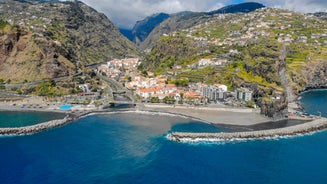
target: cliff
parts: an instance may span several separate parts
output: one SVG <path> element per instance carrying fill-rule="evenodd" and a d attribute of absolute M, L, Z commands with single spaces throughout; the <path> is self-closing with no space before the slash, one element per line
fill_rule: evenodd
<path fill-rule="evenodd" d="M 68 75 L 72 75 L 75 71 L 75 65 L 59 52 L 61 52 L 60 48 L 55 42 L 40 38 L 34 38 L 32 32 L 20 27 L 16 26 L 7 25 L 0 33 L 0 79 L 22 82 L 25 80 L 32 81 L 47 78 L 54 78 Z"/>

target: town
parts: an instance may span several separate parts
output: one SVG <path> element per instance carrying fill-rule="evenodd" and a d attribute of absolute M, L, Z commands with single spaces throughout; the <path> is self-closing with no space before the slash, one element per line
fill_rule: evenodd
<path fill-rule="evenodd" d="M 136 69 L 140 63 L 139 58 L 127 58 L 125 59 L 113 59 L 104 64 L 100 65 L 96 70 L 97 73 L 113 79 L 121 83 L 136 96 L 136 100 L 141 102 L 154 103 L 181 104 L 198 105 L 205 105 L 211 103 L 222 103 L 226 105 L 237 106 L 245 106 L 254 108 L 256 106 L 253 102 L 253 92 L 246 88 L 240 88 L 233 91 L 228 91 L 228 87 L 223 84 L 216 84 L 194 83 L 170 82 L 168 76 L 164 75 L 154 76 L 153 72 L 142 73 Z M 200 67 L 207 64 L 211 65 L 211 62 L 205 62 L 205 59 L 201 59 L 198 63 Z"/>

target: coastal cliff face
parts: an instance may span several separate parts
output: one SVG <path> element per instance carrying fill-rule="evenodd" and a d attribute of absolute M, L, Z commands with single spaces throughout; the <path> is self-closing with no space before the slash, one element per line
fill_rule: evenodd
<path fill-rule="evenodd" d="M 325 88 L 327 87 L 327 60 L 317 60 L 319 61 L 315 61 L 311 62 L 303 67 L 303 68 L 299 69 L 298 73 L 293 73 L 289 76 L 293 82 L 293 89 L 294 94 L 298 94 L 300 92 L 304 90 L 314 89 Z"/>
<path fill-rule="evenodd" d="M 7 80 L 9 79 L 14 82 L 21 82 L 25 80 L 32 81 L 46 78 L 50 78 L 70 75 L 76 72 L 79 67 L 85 65 L 95 63 L 102 62 L 111 57 L 115 57 L 120 58 L 131 55 L 137 56 L 139 53 L 138 49 L 133 44 L 120 34 L 118 30 L 104 14 L 99 13 L 81 2 L 35 1 L 23 1 L 5 0 L 0 2 L 0 17 L 2 24 L 0 32 L 1 38 L 0 43 L 1 47 L 0 58 L 1 65 L 0 78 Z"/>

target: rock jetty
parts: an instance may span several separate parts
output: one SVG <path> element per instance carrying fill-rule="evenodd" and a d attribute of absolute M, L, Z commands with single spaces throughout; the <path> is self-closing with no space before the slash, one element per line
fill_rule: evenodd
<path fill-rule="evenodd" d="M 73 118 L 68 115 L 65 118 L 61 119 L 53 120 L 46 122 L 29 126 L 20 127 L 10 128 L 0 128 L 0 135 L 21 135 L 32 134 L 40 132 L 48 129 L 57 127 L 62 126 L 74 120 L 74 118 Z"/>
<path fill-rule="evenodd" d="M 303 124 L 282 128 L 266 130 L 255 131 L 239 132 L 232 132 L 210 133 L 201 133 L 179 132 L 174 132 L 167 135 L 168 139 L 179 142 L 190 142 L 213 141 L 229 141 L 241 139 L 252 139 L 273 138 L 285 136 L 292 136 L 301 135 L 321 130 L 327 128 L 327 121 L 326 117 L 321 119 L 317 119 Z"/>

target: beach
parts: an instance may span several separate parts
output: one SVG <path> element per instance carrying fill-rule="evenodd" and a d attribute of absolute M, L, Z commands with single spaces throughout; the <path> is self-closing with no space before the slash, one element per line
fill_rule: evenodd
<path fill-rule="evenodd" d="M 132 108 L 132 110 L 151 111 L 162 112 L 176 114 L 189 117 L 203 121 L 209 123 L 218 124 L 233 125 L 237 125 L 244 126 L 253 125 L 265 122 L 271 121 L 272 120 L 262 115 L 258 112 L 253 109 L 247 108 L 237 108 L 229 107 L 224 105 L 208 106 L 194 106 L 178 105 L 156 104 L 137 104 L 136 108 Z M 78 105 L 74 105 L 70 110 L 62 111 L 59 107 L 64 104 L 56 103 L 43 103 L 40 99 L 36 98 L 34 99 L 30 99 L 28 103 L 14 102 L 0 102 L 0 110 L 5 111 L 40 111 L 51 112 L 70 113 L 74 114 L 78 116 L 86 113 L 93 112 L 104 112 L 108 110 L 95 107 L 90 107 Z"/>
<path fill-rule="evenodd" d="M 60 107 L 63 103 L 37 103 L 35 102 L 27 104 L 14 103 L 10 102 L 0 102 L 0 111 L 31 111 L 54 112 L 69 114 L 70 120 L 75 120 L 91 113 L 99 113 L 128 111 L 143 112 L 165 113 L 178 115 L 206 123 L 215 124 L 220 126 L 232 128 L 232 130 L 237 132 L 242 131 L 260 129 L 260 125 L 266 129 L 272 129 L 279 127 L 278 123 L 271 128 L 271 125 L 275 125 L 271 119 L 260 114 L 257 109 L 245 108 L 237 108 L 226 106 L 221 104 L 217 105 L 199 106 L 175 105 L 161 104 L 150 104 L 146 103 L 138 104 L 134 107 L 122 108 L 114 108 L 104 109 L 100 107 L 78 105 L 74 105 L 68 110 L 61 110 Z M 52 125 L 54 123 L 47 124 L 46 122 L 48 128 L 57 127 Z M 25 128 L 21 126 L 21 132 L 26 132 Z M 65 122 L 60 124 L 59 126 L 70 122 L 65 119 Z M 36 125 L 32 126 L 32 130 L 39 128 Z M 288 126 L 285 124 L 281 123 L 281 126 Z M 28 128 L 30 133 L 31 128 Z M 292 126 L 292 124 L 288 125 Z"/>
<path fill-rule="evenodd" d="M 272 120 L 264 116 L 257 112 L 253 109 L 245 108 L 240 108 L 218 107 L 205 107 L 183 106 L 166 105 L 156 104 L 146 104 L 136 107 L 141 110 L 148 111 L 154 111 L 178 114 L 191 117 L 207 122 L 215 124 L 226 125 L 233 125 L 246 126 L 258 124 L 260 123 L 272 121 Z"/>

